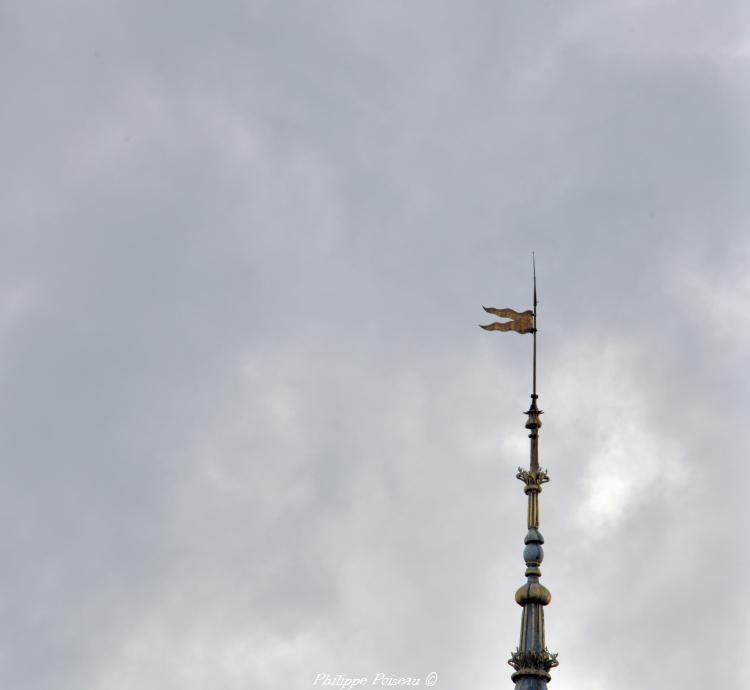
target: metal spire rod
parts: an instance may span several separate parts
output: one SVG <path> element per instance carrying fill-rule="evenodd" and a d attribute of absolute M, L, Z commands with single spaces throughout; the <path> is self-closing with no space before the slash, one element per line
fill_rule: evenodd
<path fill-rule="evenodd" d="M 537 306 L 538 302 L 537 297 L 535 267 L 535 255 L 532 251 L 533 277 L 533 314 L 534 318 L 533 341 L 533 395 L 536 396 L 536 381 L 537 359 L 537 345 L 536 341 L 537 325 Z"/>
<path fill-rule="evenodd" d="M 532 330 L 533 340 L 533 364 L 531 404 L 529 409 L 526 413 L 529 418 L 526 424 L 526 428 L 530 429 L 530 471 L 539 471 L 538 448 L 538 430 L 541 426 L 541 421 L 539 417 L 543 412 L 537 408 L 537 402 L 538 397 L 536 388 L 537 372 L 537 307 L 538 303 L 536 286 L 535 259 L 534 253 L 532 251 L 533 273 L 533 326 Z"/>

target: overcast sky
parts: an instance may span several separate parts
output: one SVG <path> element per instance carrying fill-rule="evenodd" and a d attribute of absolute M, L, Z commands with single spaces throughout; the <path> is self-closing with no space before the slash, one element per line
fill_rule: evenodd
<path fill-rule="evenodd" d="M 742 687 L 750 672 L 747 528 L 750 205 L 748 163 L 750 26 L 746 2 L 554 0 L 439 2 L 422 0 L 58 2 L 0 2 L 1 144 L 0 233 L 0 687 L 18 690 L 305 690 L 318 674 L 424 676 L 436 671 L 439 690 L 512 688 L 507 658 L 518 642 L 521 613 L 512 596 L 524 580 L 525 496 L 514 472 L 529 459 L 524 415 L 530 390 L 530 337 L 481 331 L 482 306 L 531 307 L 531 251 L 536 251 L 539 291 L 540 460 L 552 476 L 541 497 L 548 646 L 561 656 L 550 687 L 559 690 Z"/>

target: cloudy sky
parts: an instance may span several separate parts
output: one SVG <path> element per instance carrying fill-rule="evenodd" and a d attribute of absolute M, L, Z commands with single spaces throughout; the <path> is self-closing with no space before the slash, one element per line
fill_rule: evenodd
<path fill-rule="evenodd" d="M 525 497 L 514 473 L 529 458 L 523 414 L 530 389 L 530 338 L 482 332 L 482 305 L 530 307 L 532 249 L 539 277 L 541 457 L 552 478 L 541 497 L 549 648 L 561 654 L 551 687 L 560 690 L 739 687 L 750 673 L 746 484 L 750 275 L 749 108 L 750 25 L 746 2 L 555 0 L 440 2 L 421 0 L 58 2 L 3 1 L 0 5 L 2 182 L 0 196 L 0 686 L 17 690 L 305 690 L 318 674 L 424 676 L 435 671 L 439 690 L 511 687 L 506 659 L 517 644 L 521 613 L 512 596 L 524 578 Z"/>

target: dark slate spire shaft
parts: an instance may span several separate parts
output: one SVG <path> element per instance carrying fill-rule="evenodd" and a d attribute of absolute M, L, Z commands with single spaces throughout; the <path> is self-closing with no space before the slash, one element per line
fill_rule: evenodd
<path fill-rule="evenodd" d="M 539 469 L 538 440 L 542 411 L 537 407 L 536 369 L 537 300 L 535 270 L 534 266 L 534 294 L 533 371 L 531 405 L 526 414 L 528 418 L 525 427 L 529 429 L 530 447 L 530 470 L 519 469 L 516 477 L 524 483 L 524 491 L 528 498 L 527 531 L 523 555 L 526 566 L 525 575 L 528 581 L 518 589 L 515 596 L 516 602 L 523 608 L 519 646 L 507 662 L 515 669 L 512 675 L 516 690 L 546 690 L 547 684 L 551 679 L 550 669 L 558 665 L 557 654 L 551 654 L 546 648 L 544 618 L 544 607 L 551 602 L 551 593 L 539 581 L 541 574 L 540 566 L 544 555 L 542 546 L 544 539 L 539 530 L 539 496 L 543 484 L 549 481 L 547 471 Z"/>

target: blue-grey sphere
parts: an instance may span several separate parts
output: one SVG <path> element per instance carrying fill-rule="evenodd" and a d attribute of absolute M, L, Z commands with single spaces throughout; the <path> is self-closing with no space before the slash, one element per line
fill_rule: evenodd
<path fill-rule="evenodd" d="M 531 563 L 542 563 L 544 556 L 542 545 L 538 543 L 528 543 L 524 549 L 523 554 L 524 561 L 528 564 Z"/>

